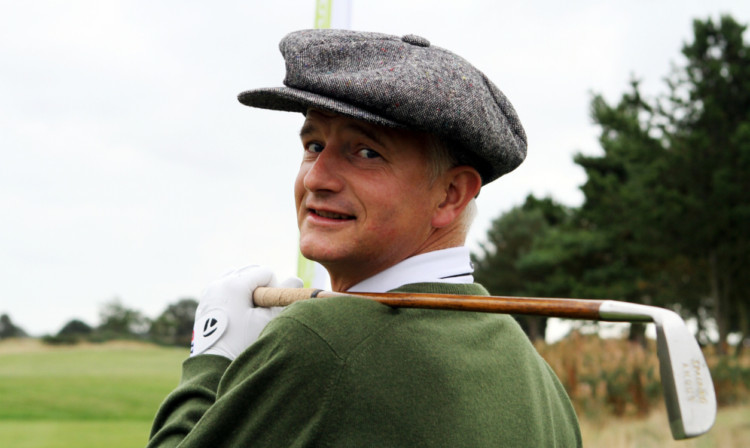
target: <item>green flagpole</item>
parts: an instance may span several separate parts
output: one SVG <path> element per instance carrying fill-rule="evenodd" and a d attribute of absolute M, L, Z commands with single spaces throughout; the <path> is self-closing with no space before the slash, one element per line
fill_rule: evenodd
<path fill-rule="evenodd" d="M 317 29 L 324 29 L 331 28 L 331 20 L 333 5 L 333 0 L 316 0 L 315 16 L 315 20 L 314 27 Z"/>
<path fill-rule="evenodd" d="M 332 27 L 344 29 L 349 29 L 351 5 L 351 0 L 316 0 L 315 7 L 314 28 L 319 29 L 327 29 Z M 322 289 L 330 289 L 328 276 L 325 270 L 321 265 L 310 260 L 304 257 L 298 249 L 297 275 L 303 281 L 304 287 L 312 287 Z"/>

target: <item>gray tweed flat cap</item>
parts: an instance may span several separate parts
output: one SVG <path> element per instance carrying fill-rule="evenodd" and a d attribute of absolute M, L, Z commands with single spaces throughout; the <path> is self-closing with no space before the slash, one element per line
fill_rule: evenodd
<path fill-rule="evenodd" d="M 238 96 L 240 102 L 249 106 L 276 110 L 306 112 L 308 108 L 316 108 L 386 126 L 411 129 L 435 134 L 448 144 L 458 162 L 476 167 L 485 185 L 514 169 L 525 159 L 527 139 L 516 112 L 506 97 L 485 75 L 462 58 L 444 49 L 432 45 L 424 38 L 412 35 L 400 37 L 377 33 L 323 29 L 293 32 L 282 39 L 280 49 L 286 63 L 285 87 L 257 89 L 243 92 Z"/>

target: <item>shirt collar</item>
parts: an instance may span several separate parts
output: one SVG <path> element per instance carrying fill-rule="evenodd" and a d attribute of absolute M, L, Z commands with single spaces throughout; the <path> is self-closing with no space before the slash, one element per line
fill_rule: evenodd
<path fill-rule="evenodd" d="M 421 254 L 408 258 L 393 266 L 359 283 L 348 289 L 349 292 L 385 292 L 406 284 L 428 282 L 453 283 L 473 283 L 473 269 L 468 248 L 464 247 L 454 247 Z"/>

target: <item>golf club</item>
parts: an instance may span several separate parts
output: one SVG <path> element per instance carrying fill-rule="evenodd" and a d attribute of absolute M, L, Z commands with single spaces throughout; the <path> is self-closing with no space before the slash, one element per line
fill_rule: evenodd
<path fill-rule="evenodd" d="M 675 440 L 699 436 L 710 429 L 716 419 L 716 397 L 709 370 L 699 345 L 678 313 L 662 308 L 625 302 L 605 300 L 539 298 L 407 293 L 337 293 L 308 288 L 293 289 L 275 288 L 257 288 L 252 296 L 255 306 L 285 306 L 300 300 L 341 296 L 359 297 L 372 299 L 390 306 L 534 315 L 578 319 L 624 322 L 654 322 L 657 332 L 657 355 L 659 360 L 661 381 L 672 434 Z"/>

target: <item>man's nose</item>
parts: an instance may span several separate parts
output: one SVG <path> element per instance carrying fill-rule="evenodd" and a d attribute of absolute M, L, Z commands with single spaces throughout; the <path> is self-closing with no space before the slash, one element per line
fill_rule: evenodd
<path fill-rule="evenodd" d="M 343 188 L 344 184 L 341 174 L 343 157 L 338 147 L 334 145 L 328 144 L 323 151 L 321 151 L 304 176 L 304 186 L 309 191 L 325 191 L 338 192 Z"/>

